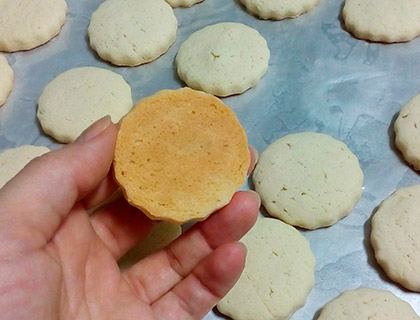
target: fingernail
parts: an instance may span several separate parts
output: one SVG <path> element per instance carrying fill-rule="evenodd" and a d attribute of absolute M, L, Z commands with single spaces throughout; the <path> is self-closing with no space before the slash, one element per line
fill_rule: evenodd
<path fill-rule="evenodd" d="M 246 254 L 248 251 L 248 250 L 245 244 L 241 242 L 237 242 L 236 243 L 239 247 L 240 245 Z"/>
<path fill-rule="evenodd" d="M 256 148 L 250 145 L 249 144 L 249 149 L 250 153 L 251 161 L 250 165 L 248 169 L 247 175 L 250 175 L 254 169 L 258 161 L 259 156 L 258 152 Z"/>
<path fill-rule="evenodd" d="M 253 154 L 255 161 L 255 163 L 257 163 L 259 158 L 259 154 L 257 149 L 251 145 L 249 145 L 249 147 Z"/>
<path fill-rule="evenodd" d="M 261 205 L 261 199 L 258 193 L 252 190 L 247 190 L 244 192 L 246 192 L 253 197 L 254 197 L 258 204 L 258 207 L 262 206 Z"/>
<path fill-rule="evenodd" d="M 107 115 L 102 118 L 98 120 L 91 125 L 86 129 L 83 132 L 76 140 L 76 142 L 86 142 L 90 140 L 91 140 L 97 136 L 107 128 L 108 128 L 111 123 L 111 119 L 110 115 Z"/>

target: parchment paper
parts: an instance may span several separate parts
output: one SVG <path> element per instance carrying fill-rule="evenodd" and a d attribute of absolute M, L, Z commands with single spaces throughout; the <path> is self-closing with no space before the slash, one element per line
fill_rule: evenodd
<path fill-rule="evenodd" d="M 375 260 L 369 241 L 371 215 L 380 202 L 398 188 L 420 183 L 420 176 L 406 164 L 394 146 L 393 122 L 401 106 L 420 92 L 420 38 L 401 44 L 384 45 L 356 39 L 342 28 L 340 14 L 343 0 L 324 0 L 312 11 L 296 19 L 277 21 L 261 21 L 250 14 L 235 0 L 207 0 L 188 9 L 176 9 L 175 13 L 179 21 L 179 30 L 177 40 L 167 53 L 154 62 L 134 68 L 115 67 L 99 59 L 89 46 L 86 30 L 92 13 L 102 0 L 68 0 L 68 20 L 59 36 L 45 45 L 30 51 L 5 54 L 15 72 L 15 87 L 7 102 L 0 110 L 0 151 L 24 144 L 44 145 L 54 149 L 60 145 L 43 133 L 36 119 L 37 100 L 44 86 L 61 72 L 78 66 L 95 66 L 109 69 L 121 74 L 132 87 L 134 102 L 161 89 L 174 89 L 183 86 L 174 70 L 174 58 L 181 43 L 193 32 L 213 23 L 228 21 L 242 22 L 258 30 L 267 39 L 271 54 L 269 71 L 258 85 L 244 94 L 223 99 L 235 112 L 248 134 L 249 142 L 261 152 L 274 140 L 289 133 L 304 131 L 314 131 L 326 133 L 345 142 L 358 157 L 365 175 L 363 195 L 351 214 L 332 227 L 311 231 L 301 231 L 309 241 L 316 258 L 315 285 L 304 306 L 293 315 L 292 320 L 314 320 L 323 305 L 343 291 L 365 286 L 389 290 L 412 305 L 420 315 L 420 293 L 411 293 L 389 280 Z M 223 319 L 217 312 L 211 312 L 205 319 Z"/>

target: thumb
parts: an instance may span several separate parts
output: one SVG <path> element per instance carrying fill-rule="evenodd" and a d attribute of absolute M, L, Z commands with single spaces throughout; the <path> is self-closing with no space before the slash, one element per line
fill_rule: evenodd
<path fill-rule="evenodd" d="M 59 150 L 48 153 L 32 161 L 14 178 L 0 190 L 0 235 L 6 227 L 9 232 L 17 232 L 21 235 L 20 230 L 25 229 L 27 235 L 35 233 L 41 243 L 50 240 L 62 221 L 78 201 L 93 191 L 108 174 L 112 162 L 117 132 L 117 126 L 113 124 L 109 116 L 99 120 L 85 130 L 79 138 L 73 143 L 65 146 Z"/>

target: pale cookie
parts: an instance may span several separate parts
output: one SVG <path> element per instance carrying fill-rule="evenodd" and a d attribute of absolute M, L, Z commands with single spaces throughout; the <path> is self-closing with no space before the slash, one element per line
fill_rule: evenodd
<path fill-rule="evenodd" d="M 397 147 L 403 155 L 406 161 L 412 165 L 416 170 L 420 170 L 420 143 L 419 145 L 420 137 L 420 95 L 418 95 L 401 108 L 399 115 L 394 124 L 395 136 L 395 142 Z"/>
<path fill-rule="evenodd" d="M 177 90 L 165 90 L 140 101 L 134 109 L 122 119 L 116 145 L 114 160 L 114 171 L 115 177 L 129 203 L 139 208 L 152 219 L 181 223 L 190 220 L 202 220 L 228 203 L 236 191 L 244 184 L 250 161 L 250 156 L 245 132 L 231 109 L 214 96 L 185 88 Z"/>
<path fill-rule="evenodd" d="M 91 46 L 98 54 L 103 59 L 119 66 L 135 66 L 149 62 L 154 60 L 166 52 L 175 40 L 178 24 L 177 20 L 170 5 L 163 0 L 107 0 L 101 4 L 98 8 L 92 15 L 88 31 Z"/>
<path fill-rule="evenodd" d="M 324 134 L 312 132 L 304 132 L 288 135 L 270 144 L 260 157 L 253 175 L 253 182 L 256 190 L 260 195 L 264 206 L 269 214 L 290 224 L 308 229 L 330 226 L 350 213 L 355 204 L 361 198 L 363 179 L 363 174 L 357 158 L 347 147 L 344 143 Z"/>
<path fill-rule="evenodd" d="M 254 29 L 239 23 L 218 23 L 204 28 L 194 33 L 182 44 L 176 57 L 176 63 L 178 75 L 189 87 L 207 92 L 222 97 L 241 93 L 256 85 L 267 71 L 270 54 L 266 40 Z"/>
<path fill-rule="evenodd" d="M 6 102 L 7 98 L 12 90 L 13 89 L 14 79 L 14 73 L 12 69 L 9 65 L 7 60 L 4 56 L 0 55 L 0 106 L 1 106 Z"/>
<path fill-rule="evenodd" d="M 377 261 L 392 280 L 413 291 L 420 292 L 420 222 L 419 218 L 420 212 L 420 185 L 414 185 L 396 191 L 388 198 L 382 202 L 372 219 L 371 243 L 375 253 L 375 257 Z"/>
<path fill-rule="evenodd" d="M 29 50 L 45 43 L 54 37 L 60 32 L 61 28 L 65 22 L 66 18 L 67 5 L 65 0 L 0 0 L 0 51 L 11 52 L 22 50 Z"/>
<path fill-rule="evenodd" d="M 247 10 L 260 18 L 264 19 L 281 20 L 287 18 L 295 18 L 303 14 L 308 12 L 314 8 L 318 4 L 320 0 L 240 0 Z"/>
<path fill-rule="evenodd" d="M 346 0 L 342 13 L 345 28 L 358 38 L 373 41 L 391 43 L 408 41 L 420 35 L 420 1 L 416 0 Z"/>
<path fill-rule="evenodd" d="M 33 159 L 46 153 L 50 151 L 47 147 L 39 146 L 28 145 L 24 145 L 19 147 L 6 150 L 0 153 L 0 188 L 1 188 L 20 171 Z"/>
<path fill-rule="evenodd" d="M 318 320 L 398 320 L 418 320 L 420 319 L 410 305 L 406 302 L 400 299 L 390 292 L 371 288 L 362 287 L 362 288 L 346 291 L 341 294 L 336 298 L 329 302 L 323 307 Z"/>
<path fill-rule="evenodd" d="M 271 320 L 279 320 L 288 319 L 298 309 L 304 305 L 306 298 L 314 284 L 314 276 L 315 260 L 308 241 L 294 228 L 278 220 L 269 218 L 258 218 L 256 225 L 240 240 L 247 246 L 247 255 L 245 268 L 237 283 L 223 299 L 216 305 L 219 311 L 235 320 L 254 320 L 258 319 Z"/>
<path fill-rule="evenodd" d="M 164 248 L 181 235 L 182 229 L 180 225 L 176 224 L 172 224 L 168 222 L 161 222 L 156 225 L 148 235 L 144 238 L 132 249 L 121 258 L 118 263 L 121 269 L 127 269 L 134 264 L 140 260 Z"/>
<path fill-rule="evenodd" d="M 91 67 L 82 67 L 69 70 L 59 75 L 45 87 L 38 101 L 38 109 L 37 116 L 45 133 L 53 137 L 60 142 L 67 143 L 74 141 L 84 130 L 97 120 L 109 114 L 113 122 L 117 123 L 133 106 L 130 87 L 120 75 L 106 69 Z"/>
<path fill-rule="evenodd" d="M 173 8 L 180 7 L 190 7 L 193 5 L 201 2 L 205 0 L 166 0 L 166 2 L 170 4 Z"/>

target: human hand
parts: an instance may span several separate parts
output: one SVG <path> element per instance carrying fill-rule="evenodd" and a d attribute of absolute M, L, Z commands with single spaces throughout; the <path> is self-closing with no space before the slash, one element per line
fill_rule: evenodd
<path fill-rule="evenodd" d="M 231 202 L 206 220 L 195 225 L 166 248 L 140 261 L 125 271 L 121 272 L 116 261 L 150 231 L 153 222 L 121 198 L 99 209 L 92 217 L 87 212 L 108 198 L 118 188 L 109 172 L 118 128 L 110 122 L 109 118 L 103 118 L 86 130 L 76 142 L 36 159 L 0 190 L 0 312 L 2 319 L 67 319 L 117 319 L 168 320 L 201 319 L 233 286 L 243 269 L 246 251 L 243 245 L 236 242 L 254 225 L 260 203 L 257 194 L 248 191 L 236 193 Z"/>

